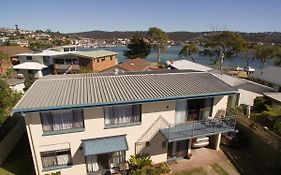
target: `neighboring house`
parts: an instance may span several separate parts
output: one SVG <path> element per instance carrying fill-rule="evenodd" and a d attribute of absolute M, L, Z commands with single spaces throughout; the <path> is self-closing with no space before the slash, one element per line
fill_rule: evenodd
<path fill-rule="evenodd" d="M 238 90 L 238 94 L 235 96 L 231 96 L 232 104 L 236 105 L 240 105 L 243 104 L 249 106 L 253 106 L 254 100 L 256 97 L 263 96 L 264 93 L 267 92 L 275 92 L 276 90 L 267 86 L 260 84 L 244 79 L 239 78 L 224 74 L 213 73 L 213 75 L 214 75 L 223 81 L 228 84 L 232 87 Z"/>
<path fill-rule="evenodd" d="M 280 79 L 281 71 L 281 67 L 279 66 L 270 66 L 261 70 L 254 72 L 251 76 L 252 79 L 257 82 L 271 87 L 275 89 L 280 92 L 281 92 L 281 77 Z"/>
<path fill-rule="evenodd" d="M 52 50 L 59 52 L 71 52 L 80 51 L 78 50 L 82 47 L 79 45 L 68 45 L 64 46 L 56 47 L 49 49 Z"/>
<path fill-rule="evenodd" d="M 171 69 L 186 70 L 203 71 L 203 72 L 213 70 L 213 68 L 206 66 L 196 63 L 186 60 L 176 60 L 178 61 L 170 60 L 172 61 L 167 61 L 167 66 L 171 68 Z"/>
<path fill-rule="evenodd" d="M 0 48 L 0 52 L 4 53 L 5 54 L 10 58 L 12 62 L 10 63 L 10 62 L 3 64 L 1 68 L 0 66 L 0 74 L 5 74 L 8 68 L 11 67 L 11 63 L 14 63 L 13 62 L 13 60 L 17 58 L 16 54 L 18 54 L 31 51 L 31 50 L 25 47 L 15 46 L 1 46 Z"/>
<path fill-rule="evenodd" d="M 54 74 L 62 74 L 68 71 L 72 72 L 73 73 L 78 73 L 82 71 L 96 72 L 100 72 L 105 70 L 114 66 L 118 63 L 117 57 L 117 53 L 105 50 L 98 50 L 94 51 L 79 51 L 68 53 L 64 53 L 63 55 L 59 55 L 54 57 Z"/>
<path fill-rule="evenodd" d="M 264 96 L 269 99 L 270 99 L 271 103 L 272 106 L 275 107 L 281 107 L 281 93 L 279 92 L 266 92 L 268 93 L 264 93 Z"/>
<path fill-rule="evenodd" d="M 117 70 L 122 72 L 125 71 L 146 71 L 150 70 L 151 66 L 151 62 L 146 61 L 145 59 L 140 58 L 137 58 L 133 59 L 126 59 L 125 62 L 122 63 L 112 67 L 102 72 L 113 72 Z"/>
<path fill-rule="evenodd" d="M 214 148 L 219 149 L 221 133 L 234 131 L 235 117 L 225 116 L 226 112 L 228 97 L 236 93 L 235 89 L 209 73 L 203 72 L 174 71 L 170 72 L 158 72 L 148 71 L 146 72 L 127 72 L 120 74 L 109 73 L 103 74 L 80 74 L 48 76 L 37 80 L 14 108 L 14 112 L 20 113 L 25 118 L 26 126 L 36 174 L 39 175 L 59 171 L 64 175 L 87 175 L 109 171 L 129 159 L 131 155 L 147 153 L 151 155 L 152 163 L 157 163 L 184 156 L 191 151 L 192 139 L 204 136 L 208 136 Z"/>
<path fill-rule="evenodd" d="M 7 79 L 5 80 L 11 89 L 17 92 L 19 92 L 23 93 L 25 91 L 23 90 L 25 86 L 24 83 L 25 80 L 23 79 Z"/>
<path fill-rule="evenodd" d="M 264 91 L 265 92 L 272 92 L 276 91 L 274 89 L 267 86 L 256 83 L 255 82 L 239 78 L 225 74 L 221 74 L 221 73 L 207 66 L 206 66 L 186 60 L 180 60 L 176 61 L 170 62 L 168 66 L 175 69 L 182 70 L 196 71 L 205 72 L 209 72 L 223 81 L 232 87 L 238 90 L 238 94 L 234 95 L 229 98 L 230 102 L 230 104 L 234 105 L 238 105 L 243 104 L 249 106 L 253 106 L 254 99 L 259 96 L 263 96 Z"/>
<path fill-rule="evenodd" d="M 18 72 L 16 73 L 23 74 L 25 77 L 29 75 L 27 74 L 32 74 L 38 77 L 41 77 L 47 75 L 52 74 L 53 68 L 53 57 L 59 55 L 65 54 L 66 53 L 50 50 L 51 49 L 47 49 L 45 50 L 44 50 L 36 52 L 35 51 L 22 53 L 16 55 L 18 60 L 18 64 L 14 65 L 13 68 Z"/>

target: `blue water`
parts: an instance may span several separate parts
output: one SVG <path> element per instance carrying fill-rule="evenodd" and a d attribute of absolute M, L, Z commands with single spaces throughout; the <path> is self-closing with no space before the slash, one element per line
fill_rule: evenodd
<path fill-rule="evenodd" d="M 171 46 L 161 53 L 161 62 L 165 64 L 167 60 L 171 60 L 171 59 L 175 60 L 186 59 L 185 57 L 179 58 L 178 54 L 182 47 L 180 46 Z M 118 57 L 119 62 L 124 62 L 125 58 L 123 54 L 123 51 L 127 49 L 126 46 L 118 46 L 118 47 L 98 48 L 84 48 L 81 50 L 96 50 L 100 49 L 109 50 L 118 53 L 117 57 Z M 233 67 L 239 66 L 240 67 L 245 67 L 247 64 L 247 60 L 243 58 L 239 57 L 235 58 L 224 60 L 224 66 Z M 205 57 L 197 55 L 195 55 L 195 61 L 198 63 L 208 66 L 213 62 L 214 58 L 210 57 Z M 149 61 L 156 62 L 157 60 L 157 52 L 153 51 L 148 55 L 146 59 Z M 258 60 L 251 60 L 249 64 L 252 67 L 256 69 L 260 69 L 260 61 Z M 271 60 L 266 63 L 265 67 L 275 64 L 273 60 Z M 192 61 L 189 57 L 188 60 Z"/>

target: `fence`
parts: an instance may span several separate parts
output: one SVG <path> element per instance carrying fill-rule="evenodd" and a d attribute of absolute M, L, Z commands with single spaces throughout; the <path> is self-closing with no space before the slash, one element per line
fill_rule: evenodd
<path fill-rule="evenodd" d="M 238 111 L 235 111 L 237 118 L 237 126 L 240 130 L 246 137 L 248 142 L 248 147 L 253 151 L 262 159 L 270 165 L 273 165 L 274 169 L 275 172 L 280 171 L 281 163 L 281 137 L 267 129 L 256 123 L 252 120 L 246 117 L 245 115 Z"/>
<path fill-rule="evenodd" d="M 25 125 L 23 117 L 22 119 L 21 117 L 13 127 L 5 136 L 0 142 L 0 165 L 2 165 L 13 149 L 16 144 L 22 136 L 23 135 L 25 130 Z"/>

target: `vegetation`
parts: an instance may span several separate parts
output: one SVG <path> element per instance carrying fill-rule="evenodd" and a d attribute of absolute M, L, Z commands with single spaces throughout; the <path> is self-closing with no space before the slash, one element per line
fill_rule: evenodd
<path fill-rule="evenodd" d="M 240 35 L 237 33 L 227 31 L 225 32 L 219 33 L 215 35 L 206 42 L 204 46 L 208 52 L 205 52 L 211 54 L 207 56 L 215 56 L 216 64 L 219 63 L 220 70 L 222 67 L 224 59 L 228 59 L 234 56 L 243 51 L 244 51 L 245 48 L 247 43 L 245 39 Z"/>
<path fill-rule="evenodd" d="M 0 51 L 0 67 L 4 65 L 3 64 L 8 62 L 9 60 L 9 59 L 8 55 L 7 55 Z"/>
<path fill-rule="evenodd" d="M 127 46 L 128 50 L 125 50 L 124 52 L 124 56 L 131 59 L 138 58 L 143 58 L 147 57 L 150 53 L 151 49 L 151 47 L 149 43 L 145 41 L 144 40 L 140 35 L 139 33 L 134 33 L 130 40 L 130 42 Z"/>
<path fill-rule="evenodd" d="M 255 121 L 261 123 L 261 124 L 266 126 L 271 130 L 277 134 L 281 136 L 281 106 L 271 106 L 271 105 L 270 101 L 263 97 L 257 97 L 254 101 L 253 112 L 252 116 Z"/>
<path fill-rule="evenodd" d="M 129 164 L 129 170 L 128 174 L 131 175 L 161 175 L 161 174 L 170 172 L 170 168 L 169 167 L 166 163 L 162 163 L 154 165 L 152 165 L 152 162 L 149 155 L 147 154 L 142 154 L 144 155 L 139 155 L 131 156 L 131 157 L 128 162 Z"/>
<path fill-rule="evenodd" d="M 29 74 L 25 80 L 24 83 L 25 86 L 23 90 L 26 91 L 29 89 L 34 82 L 35 80 L 34 75 L 30 74 Z"/>
<path fill-rule="evenodd" d="M 9 86 L 4 80 L 0 79 L 0 125 L 3 123 L 10 114 L 10 112 L 11 110 L 21 97 L 21 94 L 16 92 L 15 92 L 9 88 Z"/>
<path fill-rule="evenodd" d="M 173 173 L 173 175 L 207 175 L 206 171 L 204 171 L 204 170 L 201 166 L 200 168 L 196 168 L 189 170 L 182 171 L 177 173 Z"/>
<path fill-rule="evenodd" d="M 154 27 L 153 27 L 148 30 L 148 34 L 151 40 L 151 42 L 154 47 L 157 51 L 157 61 L 160 65 L 161 60 L 160 57 L 161 52 L 161 48 L 165 48 L 168 44 L 168 39 L 169 39 L 167 34 L 165 32 L 158 28 Z"/>
<path fill-rule="evenodd" d="M 53 172 L 50 174 L 49 173 L 44 175 L 62 175 L 61 174 L 61 172 L 59 171 L 55 172 Z"/>
<path fill-rule="evenodd" d="M 198 47 L 194 44 L 187 44 L 189 45 L 184 45 L 182 49 L 180 50 L 179 54 L 180 58 L 181 56 L 185 56 L 187 58 L 189 56 L 191 56 L 192 61 L 195 62 L 195 60 L 193 56 L 195 54 L 199 51 Z"/>
<path fill-rule="evenodd" d="M 210 166 L 220 175 L 228 175 L 228 174 L 219 164 L 215 163 Z"/>
<path fill-rule="evenodd" d="M 264 68 L 265 63 L 269 60 L 274 58 L 274 57 L 278 55 L 279 48 L 275 46 L 265 46 L 261 45 L 263 46 L 256 46 L 255 48 L 255 52 L 256 58 L 260 60 L 260 65 L 261 69 Z"/>

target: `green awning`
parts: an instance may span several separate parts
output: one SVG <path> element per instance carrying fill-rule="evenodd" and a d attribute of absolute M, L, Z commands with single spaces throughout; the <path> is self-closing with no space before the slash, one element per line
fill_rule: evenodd
<path fill-rule="evenodd" d="M 101 154 L 105 153 L 109 153 L 114 152 L 128 150 L 128 146 L 127 144 L 126 137 L 124 136 L 115 136 L 113 137 L 108 137 L 95 139 L 87 140 L 82 141 L 83 143 L 84 154 L 85 156 Z"/>

